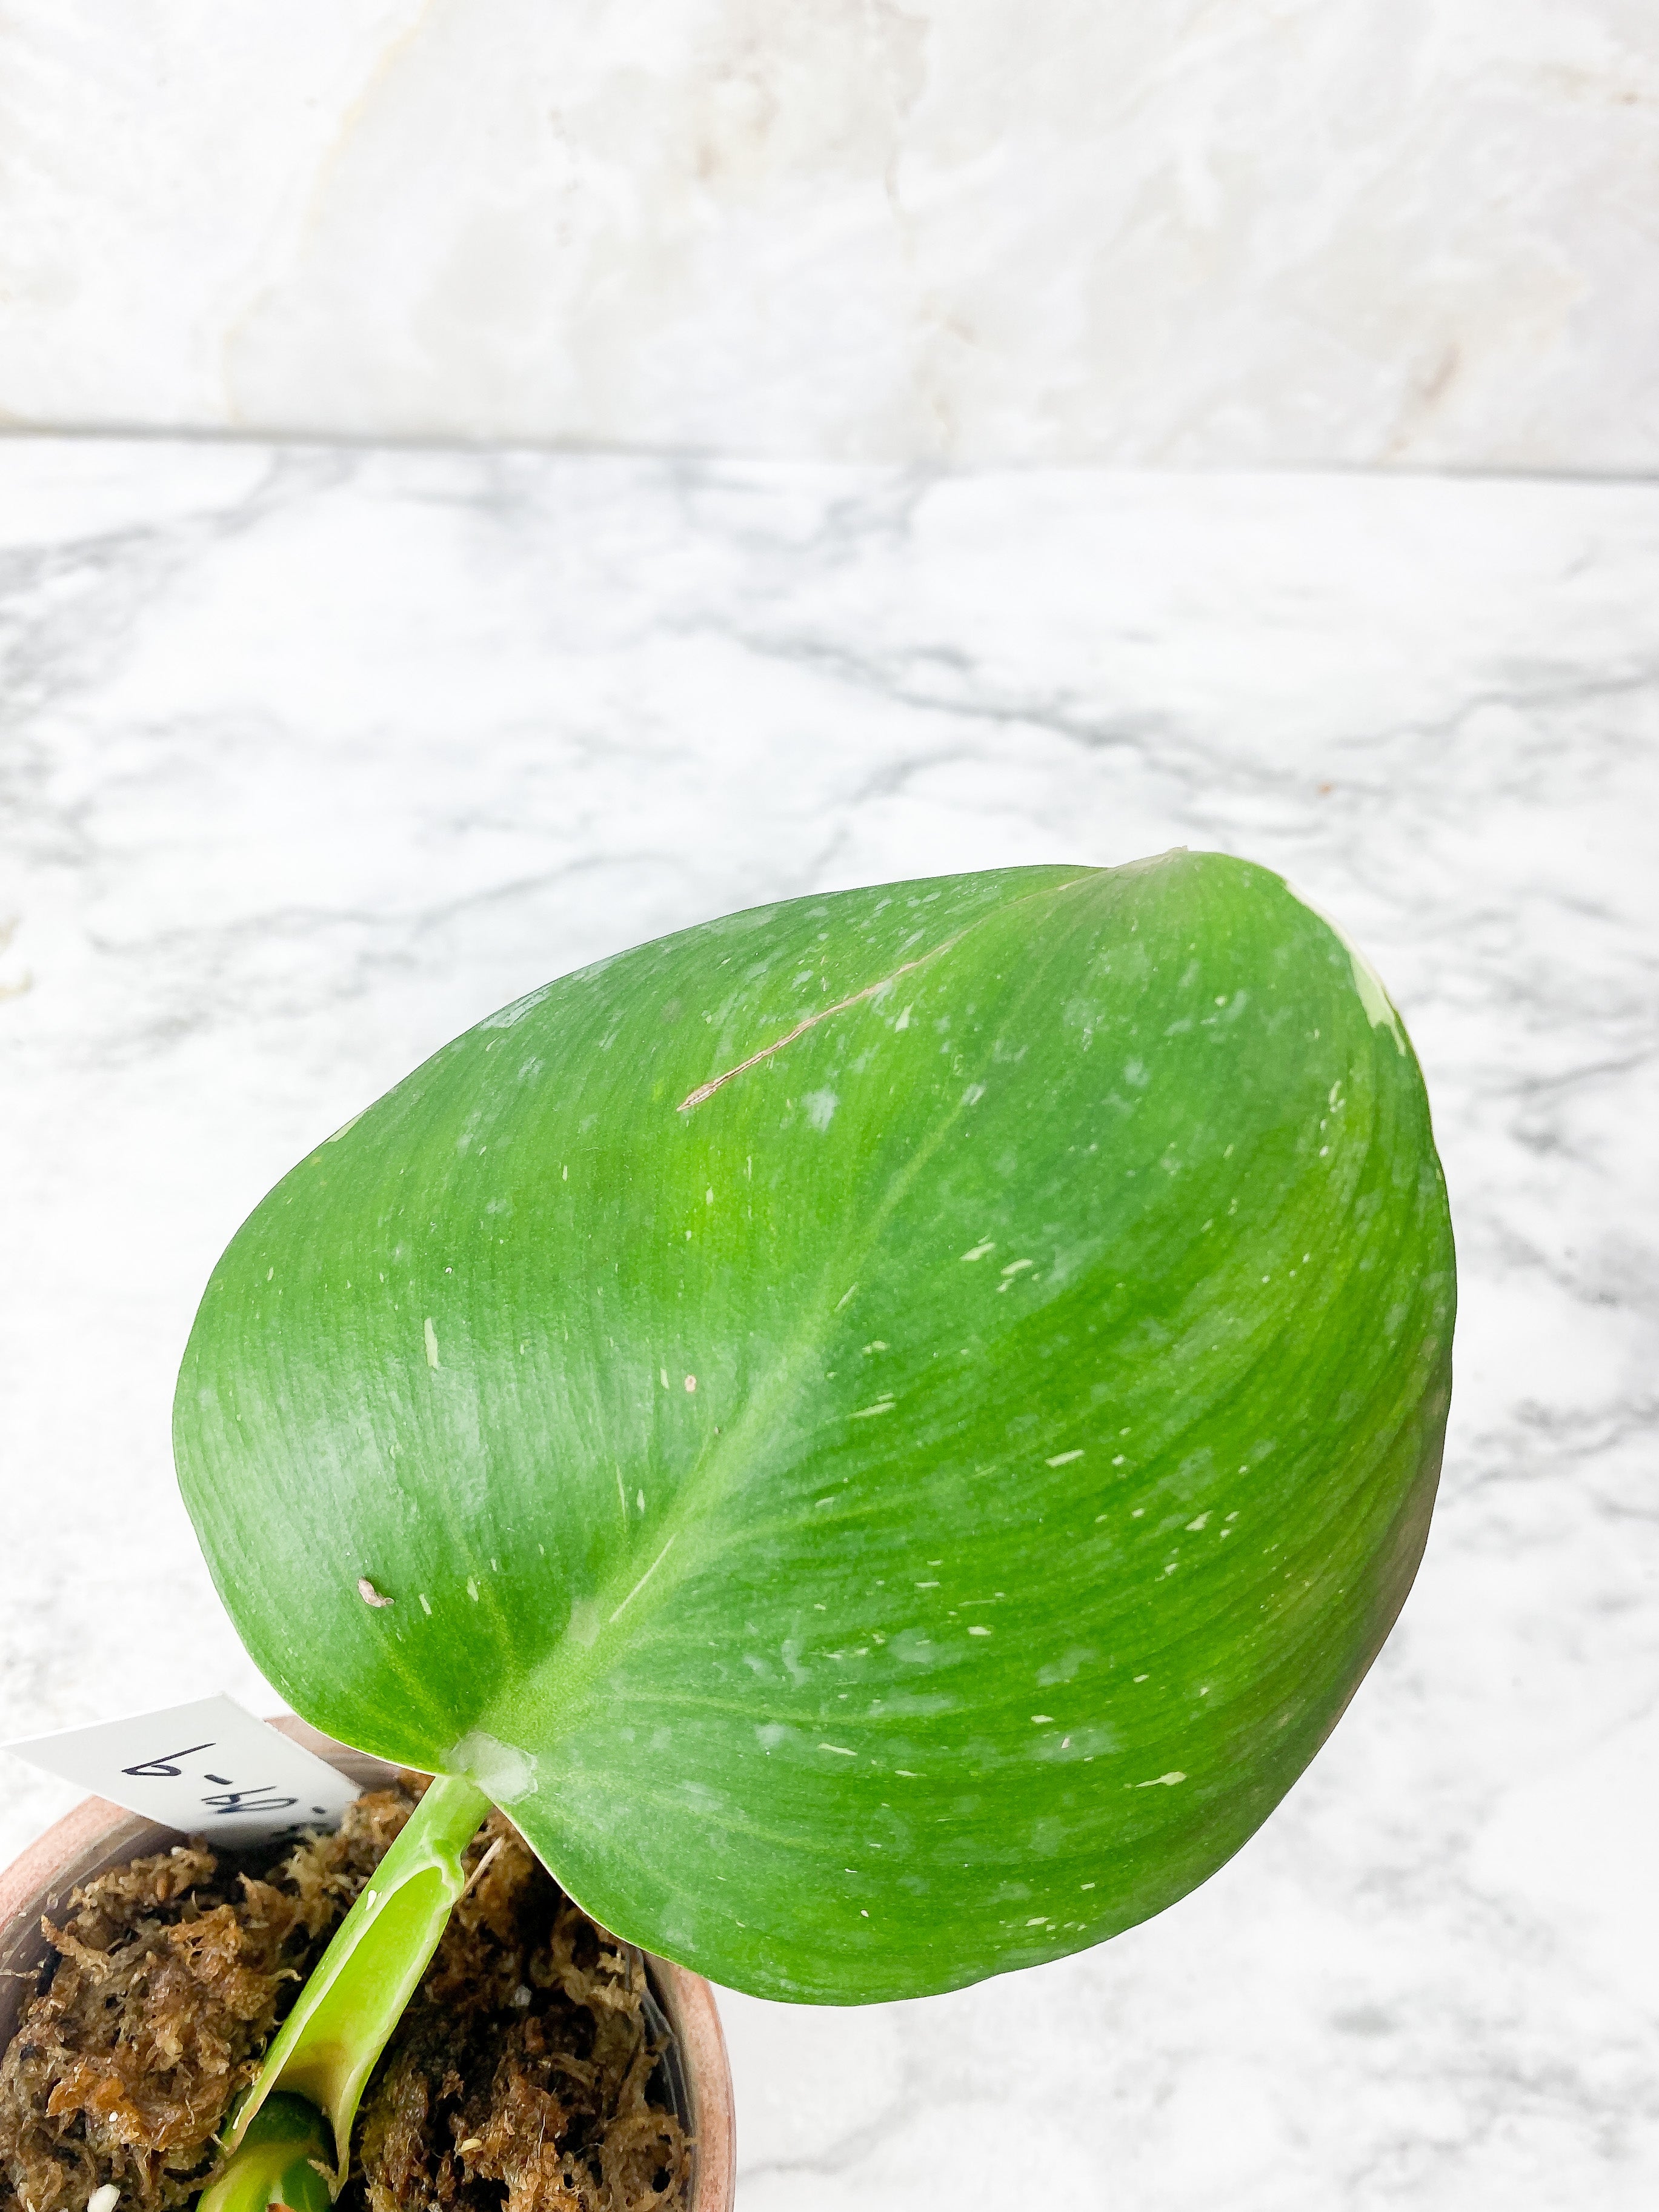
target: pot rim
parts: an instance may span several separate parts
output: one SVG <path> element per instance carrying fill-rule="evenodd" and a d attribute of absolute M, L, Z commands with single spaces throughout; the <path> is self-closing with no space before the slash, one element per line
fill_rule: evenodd
<path fill-rule="evenodd" d="M 89 1796 L 53 1825 L 0 1874 L 0 2054 L 9 2046 L 32 1994 L 30 1969 L 44 1966 L 51 1950 L 39 1926 L 43 1914 L 58 1910 L 72 1889 L 128 1861 L 186 1841 L 185 1835 L 100 1798 Z M 678 2043 L 695 2140 L 690 2212 L 732 2212 L 735 2186 L 735 2112 L 728 2057 L 713 1990 L 702 1977 L 649 1952 L 643 1954 L 651 1983 Z M 345 1747 L 295 1717 L 283 1716 L 270 1723 L 336 1767 L 362 1789 L 385 1786 L 398 1771 L 392 1764 Z"/>

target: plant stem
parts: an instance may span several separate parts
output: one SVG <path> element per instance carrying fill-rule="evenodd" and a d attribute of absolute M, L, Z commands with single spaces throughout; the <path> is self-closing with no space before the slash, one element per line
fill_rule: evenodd
<path fill-rule="evenodd" d="M 452 1909 L 467 1886 L 460 1856 L 490 1808 L 490 1801 L 471 1782 L 459 1777 L 436 1777 L 339 1929 L 295 2001 L 228 2133 L 229 2163 L 201 2199 L 198 2212 L 263 2212 L 269 2204 L 288 2204 L 294 2212 L 319 2212 L 321 2209 L 283 2193 L 285 2185 L 305 2186 L 297 2171 L 319 2156 L 319 2150 L 297 2148 L 302 2138 L 320 2147 L 320 2164 L 333 2170 L 328 2197 L 338 2192 L 349 2168 L 351 2131 L 362 2092 L 441 1937 Z M 281 2107 L 262 2128 L 255 2121 L 273 2096 Z"/>
<path fill-rule="evenodd" d="M 277 2093 L 268 2095 L 252 2118 L 228 2168 L 203 2198 L 222 2212 L 266 2212 L 272 2206 L 288 2207 L 288 2212 L 328 2212 L 335 2192 L 330 2179 L 332 2144 L 328 2124 L 318 2108 L 301 2098 Z"/>

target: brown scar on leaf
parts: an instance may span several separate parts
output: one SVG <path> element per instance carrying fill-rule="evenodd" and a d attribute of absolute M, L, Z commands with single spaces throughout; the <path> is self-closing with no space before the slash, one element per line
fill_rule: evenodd
<path fill-rule="evenodd" d="M 684 1114 L 704 1102 L 728 1082 L 772 1056 L 817 1024 L 883 992 L 903 976 L 952 949 L 966 933 L 963 933 L 905 963 L 866 988 L 803 1018 L 789 1032 L 690 1092 L 675 1110 Z"/>
<path fill-rule="evenodd" d="M 380 1592 L 373 1582 L 368 1577 L 360 1577 L 356 1585 L 359 1595 L 365 1603 L 374 1607 L 385 1607 L 392 1606 L 395 1601 L 392 1598 Z"/>

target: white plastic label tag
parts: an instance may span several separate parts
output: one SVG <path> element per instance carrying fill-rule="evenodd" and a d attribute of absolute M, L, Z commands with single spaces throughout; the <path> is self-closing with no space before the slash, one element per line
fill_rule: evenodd
<path fill-rule="evenodd" d="M 332 1828 L 359 1791 L 349 1779 L 222 1694 L 191 1704 L 3 1747 L 33 1764 L 185 1834 L 203 1834 L 238 1847 L 272 1839 L 309 1827 Z"/>

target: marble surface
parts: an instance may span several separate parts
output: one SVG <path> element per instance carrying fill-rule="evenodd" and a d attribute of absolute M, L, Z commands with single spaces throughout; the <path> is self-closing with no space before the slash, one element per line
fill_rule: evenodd
<path fill-rule="evenodd" d="M 0 420 L 36 426 L 142 426 L 495 439 L 902 462 L 1397 465 L 1650 472 L 1659 468 L 1659 18 L 1646 0 L 1155 0 L 1102 7 L 1097 0 L 244 0 L 229 10 L 191 0 L 9 0 L 0 23 Z"/>
<path fill-rule="evenodd" d="M 891 876 L 1043 860 L 1119 860 L 1179 842 L 1244 852 L 1284 871 L 1368 947 L 1407 1014 L 1431 1083 L 1462 1251 L 1458 1376 L 1443 1498 L 1420 1580 L 1395 1637 L 1324 1754 L 1255 1842 L 1186 1904 L 1091 1954 L 927 2003 L 835 2013 L 725 2001 L 739 2094 L 743 2212 L 888 2212 L 1060 2204 L 1147 2212 L 1637 2211 L 1659 2183 L 1659 1484 L 1656 1483 L 1659 1070 L 1659 488 L 1346 477 L 1157 477 L 1057 471 L 933 477 L 860 468 L 58 441 L 0 443 L 0 1146 L 5 1204 L 0 1310 L 5 1542 L 0 1546 L 0 1735 L 34 1733 L 226 1688 L 260 1703 L 173 1498 L 166 1426 L 172 1377 L 198 1288 L 234 1223 L 290 1162 L 457 1029 L 550 975 L 658 932 L 746 903 Z M 0 1759 L 0 1853 L 21 1846 L 73 1792 Z"/>

